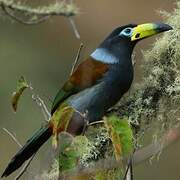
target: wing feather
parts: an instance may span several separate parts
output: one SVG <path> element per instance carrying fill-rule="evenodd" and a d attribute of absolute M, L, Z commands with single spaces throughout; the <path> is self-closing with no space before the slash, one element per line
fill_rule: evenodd
<path fill-rule="evenodd" d="M 99 79 L 101 79 L 104 74 L 108 69 L 108 64 L 103 63 L 95 60 L 90 57 L 88 59 L 79 64 L 77 68 L 74 72 L 70 77 L 69 79 L 63 86 L 56 95 L 52 105 L 51 114 L 53 114 L 57 107 L 66 99 L 70 96 L 80 91 L 92 86 L 92 85 L 96 84 Z"/>

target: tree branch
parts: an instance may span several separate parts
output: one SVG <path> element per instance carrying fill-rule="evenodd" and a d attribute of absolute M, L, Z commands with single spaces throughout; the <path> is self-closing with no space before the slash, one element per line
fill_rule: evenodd
<path fill-rule="evenodd" d="M 40 18 L 40 17 L 35 20 L 31 21 L 33 20 L 29 21 L 26 21 L 22 19 L 24 18 L 17 17 L 12 11 L 9 7 L 7 7 L 3 4 L 1 4 L 1 6 L 2 10 L 6 13 L 5 14 L 9 16 L 16 21 L 23 24 L 28 25 L 33 25 L 41 23 L 47 20 L 50 16 L 51 15 L 44 16 Z"/>
<path fill-rule="evenodd" d="M 75 35 L 77 39 L 80 39 L 80 35 L 74 21 L 71 17 L 76 15 L 79 12 L 77 7 L 74 5 L 73 1 L 64 1 L 62 0 L 48 6 L 34 8 L 26 5 L 20 4 L 22 3 L 17 3 L 12 0 L 0 0 L 0 6 L 4 13 L 16 21 L 23 24 L 28 25 L 35 25 L 43 22 L 49 19 L 50 17 L 55 16 L 63 16 L 67 17 L 71 25 Z"/>
<path fill-rule="evenodd" d="M 14 11 L 15 12 L 17 12 L 29 15 L 46 16 L 63 16 L 68 17 L 73 16 L 77 14 L 78 14 L 78 10 L 76 6 L 72 3 L 67 3 L 63 1 L 61 1 L 51 5 L 39 8 L 33 8 L 29 6 L 23 5 L 19 3 L 16 3 L 12 0 L 0 0 L 0 5 L 1 7 L 5 7 L 10 9 Z"/>
<path fill-rule="evenodd" d="M 22 145 L 21 144 L 18 140 L 10 131 L 5 128 L 2 128 L 11 138 L 21 149 Z"/>
<path fill-rule="evenodd" d="M 135 152 L 133 156 L 133 163 L 136 164 L 140 163 L 155 155 L 156 155 L 164 149 L 173 143 L 180 139 L 180 128 L 176 128 L 178 129 L 173 129 L 169 130 L 169 132 L 162 137 L 158 142 L 151 144 Z"/>

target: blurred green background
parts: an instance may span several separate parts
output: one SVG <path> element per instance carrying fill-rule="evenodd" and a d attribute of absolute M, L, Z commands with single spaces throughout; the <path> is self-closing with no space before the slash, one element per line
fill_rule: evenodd
<path fill-rule="evenodd" d="M 80 41 L 76 39 L 68 20 L 63 17 L 53 17 L 46 22 L 38 25 L 26 26 L 10 20 L 1 15 L 0 22 L 0 118 L 0 172 L 1 174 L 9 160 L 19 148 L 2 129 L 4 127 L 15 133 L 17 137 L 22 144 L 31 136 L 33 132 L 41 126 L 44 120 L 43 116 L 38 106 L 32 101 L 30 92 L 26 91 L 19 104 L 18 112 L 14 114 L 10 105 L 11 94 L 15 90 L 17 81 L 20 75 L 24 75 L 34 88 L 35 92 L 43 98 L 49 107 L 51 106 L 51 100 L 68 76 L 78 48 L 80 43 L 83 42 L 85 46 L 81 57 L 87 57 L 90 52 L 102 41 L 109 32 L 116 27 L 124 24 L 163 21 L 157 10 L 163 10 L 172 11 L 175 5 L 175 0 L 153 0 L 149 1 L 141 0 L 91 0 L 87 1 L 79 0 L 75 1 L 80 10 L 80 14 L 74 18 L 81 37 Z M 180 160 L 179 156 L 180 142 L 178 142 L 163 152 L 158 163 L 154 160 L 152 165 L 148 162 L 142 163 L 135 168 L 135 180 L 157 180 L 161 179 L 166 180 L 180 180 Z M 51 160 L 50 144 L 47 143 L 39 152 L 30 167 L 30 173 L 25 175 L 22 179 L 33 179 L 32 174 L 38 173 L 48 167 L 47 159 Z M 141 81 L 142 76 L 140 64 L 143 62 L 141 53 L 141 49 L 146 50 L 156 38 L 151 38 L 140 43 L 136 48 L 136 56 L 137 64 L 135 72 L 135 81 Z M 6 179 L 14 179 L 12 176 Z"/>

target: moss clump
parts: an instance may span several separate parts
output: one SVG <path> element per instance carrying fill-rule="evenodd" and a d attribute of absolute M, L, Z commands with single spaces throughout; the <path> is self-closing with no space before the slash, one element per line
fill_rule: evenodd
<path fill-rule="evenodd" d="M 81 156 L 80 163 L 83 166 L 87 167 L 93 163 L 94 162 L 99 160 L 100 159 L 106 158 L 112 153 L 108 152 L 112 150 L 110 147 L 111 144 L 109 136 L 107 130 L 104 126 L 102 126 L 96 125 L 98 126 L 89 127 L 88 132 L 87 130 L 86 135 L 88 138 L 88 145 L 87 147 L 88 151 Z"/>

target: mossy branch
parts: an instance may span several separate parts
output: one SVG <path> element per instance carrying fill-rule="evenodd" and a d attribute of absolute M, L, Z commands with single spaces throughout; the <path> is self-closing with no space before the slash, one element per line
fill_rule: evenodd
<path fill-rule="evenodd" d="M 63 16 L 68 17 L 73 16 L 78 14 L 78 8 L 72 3 L 66 3 L 66 1 L 60 1 L 50 5 L 49 6 L 39 7 L 34 8 L 27 5 L 22 5 L 24 4 L 14 2 L 14 0 L 0 0 L 0 6 L 6 8 L 10 8 L 8 9 L 15 11 L 13 12 L 18 12 L 30 15 L 45 16 Z"/>
<path fill-rule="evenodd" d="M 153 143 L 136 151 L 133 155 L 132 158 L 132 165 L 134 166 L 145 161 L 146 160 L 154 156 L 155 156 L 162 151 L 162 150 L 170 145 L 180 139 L 180 128 L 176 128 L 170 130 L 162 137 L 155 143 Z M 102 158 L 97 161 L 93 163 L 88 163 L 90 164 L 86 167 L 82 168 L 82 166 L 77 166 L 73 171 L 67 172 L 64 176 L 65 179 L 70 179 L 77 178 L 81 179 L 89 177 L 91 177 L 98 172 L 106 172 L 111 171 L 114 169 L 119 168 L 117 169 L 123 168 L 122 165 L 122 159 L 118 161 L 115 158 L 109 157 L 105 159 Z M 41 178 L 50 180 L 54 179 L 58 179 L 59 173 L 59 166 L 57 161 L 55 161 L 52 168 L 50 172 L 44 172 L 41 176 L 37 176 L 37 178 Z M 127 163 L 128 161 L 128 157 L 123 157 L 123 162 Z"/>
<path fill-rule="evenodd" d="M 75 35 L 79 40 L 80 36 L 79 33 L 73 20 L 72 17 L 73 16 L 77 15 L 79 12 L 78 8 L 76 6 L 73 2 L 74 1 L 62 1 L 64 0 L 57 1 L 48 5 L 49 6 L 33 7 L 32 7 L 29 5 L 22 4 L 21 2 L 16 2 L 13 0 L 0 0 L 0 6 L 4 13 L 16 21 L 17 21 L 20 23 L 27 25 L 33 25 L 41 23 L 49 19 L 50 17 L 55 16 L 62 16 L 67 17 L 73 29 Z"/>

